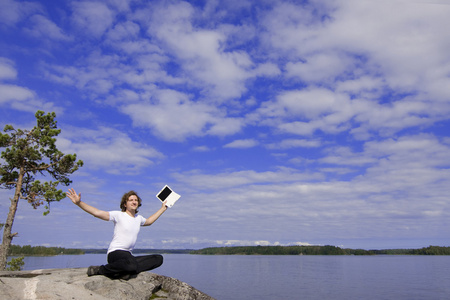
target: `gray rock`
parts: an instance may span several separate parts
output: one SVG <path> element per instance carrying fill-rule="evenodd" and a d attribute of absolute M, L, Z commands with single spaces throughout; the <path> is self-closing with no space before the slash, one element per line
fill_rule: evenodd
<path fill-rule="evenodd" d="M 55 300 L 76 299 L 83 300 L 87 299 L 98 300 L 115 299 L 120 300 L 131 299 L 136 300 L 161 299 L 192 300 L 214 300 L 213 298 L 199 291 L 193 287 L 177 279 L 148 272 L 141 273 L 134 278 L 127 280 L 112 280 L 103 276 L 96 276 L 88 277 L 86 274 L 87 268 L 72 268 L 70 269 L 52 269 L 28 271 L 8 271 L 0 272 L 0 299 L 16 300 L 17 299 L 44 299 Z"/>

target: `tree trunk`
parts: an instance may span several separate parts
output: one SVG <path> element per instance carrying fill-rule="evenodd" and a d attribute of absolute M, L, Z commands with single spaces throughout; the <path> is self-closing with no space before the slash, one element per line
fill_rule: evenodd
<path fill-rule="evenodd" d="M 6 222 L 5 221 L 4 227 L 2 243 L 0 249 L 0 272 L 6 269 L 7 256 L 10 249 L 11 244 L 13 237 L 18 233 L 11 233 L 14 220 L 17 209 L 21 191 L 24 173 L 24 169 L 21 167 L 19 174 L 14 196 L 11 200 L 11 204 L 9 210 Z"/>

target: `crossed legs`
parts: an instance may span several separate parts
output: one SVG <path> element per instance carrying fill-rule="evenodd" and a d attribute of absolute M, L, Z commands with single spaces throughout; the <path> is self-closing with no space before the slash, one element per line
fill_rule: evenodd
<path fill-rule="evenodd" d="M 117 250 L 108 254 L 107 258 L 108 264 L 100 266 L 97 273 L 91 275 L 103 275 L 113 279 L 118 278 L 128 275 L 135 275 L 141 273 L 139 272 L 148 271 L 154 269 L 162 265 L 163 261 L 163 257 L 158 254 L 139 256 L 134 256 L 128 251 Z M 88 274 L 89 276 L 89 269 Z"/>

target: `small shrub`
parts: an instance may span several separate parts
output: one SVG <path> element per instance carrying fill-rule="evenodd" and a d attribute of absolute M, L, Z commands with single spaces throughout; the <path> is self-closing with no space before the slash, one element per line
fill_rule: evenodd
<path fill-rule="evenodd" d="M 7 264 L 9 267 L 6 268 L 7 271 L 21 271 L 23 266 L 25 264 L 23 260 L 24 260 L 24 256 L 21 257 L 13 258 Z"/>

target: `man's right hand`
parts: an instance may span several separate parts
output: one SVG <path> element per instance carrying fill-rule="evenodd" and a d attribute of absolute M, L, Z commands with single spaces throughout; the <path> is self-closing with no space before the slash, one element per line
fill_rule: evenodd
<path fill-rule="evenodd" d="M 70 188 L 66 194 L 68 198 L 70 198 L 73 203 L 77 205 L 81 202 L 81 193 L 79 194 L 77 194 L 75 190 L 72 188 L 71 190 Z"/>

